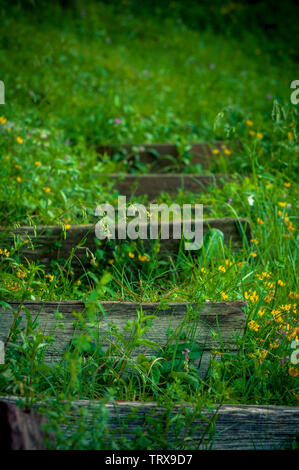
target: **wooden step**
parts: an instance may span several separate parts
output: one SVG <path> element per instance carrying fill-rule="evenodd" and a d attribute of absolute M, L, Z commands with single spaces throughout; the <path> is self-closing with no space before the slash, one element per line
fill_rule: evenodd
<path fill-rule="evenodd" d="M 164 143 L 157 144 L 141 144 L 131 145 L 127 144 L 111 145 L 105 145 L 98 147 L 97 152 L 102 155 L 106 154 L 110 156 L 117 154 L 117 153 L 124 156 L 122 157 L 128 161 L 135 158 L 144 165 L 149 165 L 152 170 L 156 169 L 158 170 L 174 166 L 174 162 L 169 157 L 176 160 L 177 167 L 184 168 L 187 164 L 179 161 L 179 153 L 176 144 Z M 188 163 L 191 165 L 200 164 L 202 168 L 208 168 L 211 164 L 213 160 L 217 155 L 213 154 L 213 150 L 223 150 L 223 142 L 217 141 L 213 143 L 203 142 L 188 144 L 191 148 L 187 153 L 192 155 Z"/>
<path fill-rule="evenodd" d="M 19 236 L 27 243 L 21 249 L 22 259 L 26 258 L 30 261 L 38 261 L 48 267 L 52 260 L 59 258 L 64 259 L 68 259 L 74 249 L 75 255 L 72 261 L 73 266 L 89 266 L 91 257 L 87 253 L 87 249 L 94 253 L 99 243 L 95 236 L 95 224 L 88 225 L 73 225 L 70 229 L 65 232 L 61 226 L 45 226 L 12 228 L 0 227 L 0 235 L 10 242 L 13 242 L 15 236 Z M 224 219 L 213 218 L 203 220 L 203 233 L 205 233 L 211 228 L 215 228 L 221 230 L 224 235 L 224 242 L 236 250 L 242 249 L 243 244 L 248 242 L 252 238 L 250 226 L 249 222 L 245 219 L 222 218 Z M 160 240 L 162 253 L 168 253 L 174 255 L 178 253 L 181 240 L 169 238 Z M 109 253 L 112 249 L 114 240 L 108 242 L 106 239 L 101 246 Z M 182 222 L 170 222 L 170 237 L 172 236 L 173 228 L 178 225 L 182 226 Z M 153 240 L 143 240 L 146 249 L 150 249 Z M 115 243 L 124 243 L 124 240 L 119 240 L 115 239 Z M 149 237 L 149 224 L 147 224 L 147 232 Z M 118 232 L 118 227 L 116 224 L 116 237 Z"/>
<path fill-rule="evenodd" d="M 299 423 L 299 408 L 288 406 L 246 405 L 224 404 L 218 409 L 214 430 L 208 428 L 208 422 L 201 417 L 195 414 L 190 427 L 187 423 L 182 428 L 176 440 L 180 439 L 180 449 L 190 449 L 231 450 L 279 450 L 290 448 L 298 435 Z M 131 402 L 127 401 L 121 402 L 105 403 L 105 407 L 109 414 L 108 422 L 109 434 L 113 436 L 114 441 L 121 437 L 130 440 L 135 440 L 141 431 L 144 437 L 152 435 L 151 431 L 153 420 L 160 423 L 160 429 L 167 429 L 166 439 L 171 449 L 176 449 L 170 445 L 175 441 L 174 434 L 176 430 L 174 424 L 167 427 L 169 420 L 179 413 L 182 406 L 177 406 L 169 413 L 162 407 L 153 402 Z M 79 417 L 82 408 L 87 412 L 86 419 L 91 430 L 102 409 L 102 402 L 95 400 L 77 400 L 72 403 L 72 417 Z M 214 405 L 214 409 L 203 409 L 203 416 L 210 421 L 215 414 L 218 405 Z M 5 401 L 9 403 L 14 403 L 18 402 L 18 397 L 0 397 L 1 401 Z M 62 423 L 61 428 L 69 437 L 70 433 L 69 424 Z M 192 405 L 184 404 L 186 410 L 190 409 L 188 416 L 192 413 Z M 34 404 L 37 409 L 43 403 Z M 72 427 L 76 426 L 74 421 Z"/>
<path fill-rule="evenodd" d="M 190 344 L 191 340 L 180 339 L 182 334 L 189 334 L 192 327 L 194 341 L 202 351 L 202 357 L 194 361 L 197 367 L 200 362 L 201 374 L 205 374 L 208 368 L 210 357 L 210 351 L 222 347 L 233 352 L 237 350 L 236 339 L 242 336 L 246 322 L 245 310 L 246 302 L 242 301 L 216 302 L 207 302 L 202 305 L 181 303 L 152 303 L 110 302 L 100 302 L 96 324 L 94 328 L 98 341 L 104 348 L 116 340 L 115 334 L 112 327 L 116 326 L 129 343 L 134 327 L 126 328 L 128 322 L 136 322 L 140 308 L 145 316 L 154 316 L 151 320 L 151 325 L 144 334 L 143 338 L 157 343 L 160 347 L 154 349 L 149 346 L 139 346 L 134 349 L 131 359 L 142 353 L 150 357 L 155 354 L 159 354 L 159 349 L 173 341 Z M 75 328 L 76 314 L 81 313 L 88 323 L 89 321 L 84 303 L 79 301 L 44 302 L 40 301 L 26 301 L 21 304 L 17 302 L 8 302 L 8 306 L 0 308 L 1 321 L 0 326 L 0 339 L 5 342 L 17 318 L 22 320 L 18 327 L 22 329 L 26 324 L 25 308 L 29 310 L 33 318 L 39 317 L 39 329 L 47 335 L 55 336 L 55 343 L 47 348 L 46 357 L 47 361 L 59 360 L 73 338 L 84 332 L 85 326 Z M 119 358 L 126 354 L 125 349 L 119 351 Z"/>
<path fill-rule="evenodd" d="M 229 181 L 232 177 L 231 175 L 221 174 L 210 174 L 206 175 L 188 174 L 125 174 L 107 174 L 109 175 L 99 174 L 98 176 L 100 184 L 102 178 L 103 180 L 109 182 L 114 181 L 114 188 L 118 190 L 120 194 L 128 197 L 144 195 L 147 195 L 149 200 L 155 199 L 163 192 L 174 195 L 181 189 L 192 193 L 206 192 L 213 187 L 222 187 L 225 182 Z"/>

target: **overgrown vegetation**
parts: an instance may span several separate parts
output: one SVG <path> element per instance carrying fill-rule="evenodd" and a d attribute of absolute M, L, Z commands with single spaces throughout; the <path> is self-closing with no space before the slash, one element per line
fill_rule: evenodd
<path fill-rule="evenodd" d="M 201 203 L 208 207 L 208 217 L 246 217 L 251 223 L 254 238 L 236 253 L 223 245 L 221 232 L 210 230 L 205 237 L 203 247 L 194 257 L 180 249 L 178 256 L 160 256 L 158 243 L 149 248 L 134 242 L 115 245 L 108 257 L 101 244 L 90 258 L 90 267 L 78 273 L 72 269 L 71 260 L 55 259 L 49 272 L 41 262 L 30 263 L 20 257 L 23 242 L 18 236 L 12 244 L 3 233 L 0 244 L 0 305 L 7 308 L 9 301 L 81 299 L 86 303 L 85 315 L 74 319 L 84 330 L 57 363 L 48 364 L 45 358 L 46 348 L 55 346 L 55 333 L 47 337 L 39 328 L 39 322 L 25 307 L 26 327 L 21 327 L 17 318 L 6 345 L 6 364 L 1 366 L 0 395 L 16 395 L 27 405 L 42 401 L 56 434 L 55 448 L 166 448 L 168 434 L 163 434 L 158 421 L 150 422 L 150 435 L 141 432 L 136 442 L 108 440 L 105 410 L 99 410 L 98 429 L 88 430 L 83 414 L 70 437 L 57 427 L 68 418 L 70 405 L 64 400 L 93 399 L 102 401 L 125 400 L 156 401 L 160 404 L 191 404 L 199 417 L 203 407 L 224 403 L 296 405 L 299 397 L 298 366 L 291 363 L 291 341 L 298 340 L 297 283 L 298 258 L 296 228 L 297 205 L 298 111 L 290 102 L 290 82 L 297 77 L 292 51 L 289 56 L 283 42 L 279 59 L 260 29 L 243 30 L 241 38 L 236 35 L 234 22 L 218 33 L 181 19 L 180 3 L 174 3 L 175 14 L 151 15 L 137 11 L 133 1 L 118 9 L 115 5 L 91 2 L 64 10 L 51 2 L 44 10 L 22 3 L 1 7 L 0 58 L 1 79 L 6 85 L 6 105 L 0 107 L 0 225 L 4 227 L 26 225 L 62 225 L 66 234 L 72 225 L 94 223 L 94 208 L 101 202 L 116 203 L 118 194 L 110 182 L 97 175 L 124 172 L 147 172 L 148 168 L 138 163 L 133 167 L 124 159 L 97 154 L 97 146 L 106 143 L 139 143 L 174 142 L 188 159 L 188 142 L 224 140 L 226 147 L 219 151 L 215 148 L 211 167 L 204 172 L 223 172 L 242 176 L 206 193 L 190 194 L 180 190 L 174 198 L 162 193 L 158 202 Z M 224 348 L 214 351 L 209 371 L 203 378 L 194 362 L 202 353 L 191 334 L 178 332 L 165 347 L 151 343 L 151 357 L 133 354 L 156 318 L 146 319 L 141 307 L 135 321 L 124 327 L 132 333 L 128 343 L 123 331 L 114 331 L 114 338 L 107 350 L 97 337 L 95 329 L 103 300 L 166 303 L 180 301 L 200 305 L 205 301 L 220 301 L 246 298 L 247 326 L 236 356 Z M 188 415 L 185 409 L 176 417 L 178 434 Z M 216 16 L 223 27 L 225 15 L 240 11 L 227 4 L 228 11 Z M 202 168 L 187 163 L 182 171 L 188 173 L 203 172 Z M 134 201 L 146 203 L 146 198 L 138 197 Z"/>

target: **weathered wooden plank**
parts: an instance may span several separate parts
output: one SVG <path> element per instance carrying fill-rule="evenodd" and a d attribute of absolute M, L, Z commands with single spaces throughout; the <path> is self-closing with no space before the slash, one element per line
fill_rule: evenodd
<path fill-rule="evenodd" d="M 15 236 L 20 236 L 24 243 L 20 252 L 23 259 L 26 258 L 30 261 L 38 261 L 47 266 L 54 260 L 60 258 L 66 260 L 75 251 L 75 255 L 72 260 L 72 265 L 78 268 L 90 265 L 90 252 L 94 253 L 98 245 L 98 241 L 95 236 L 95 224 L 89 224 L 87 225 L 73 225 L 70 229 L 65 232 L 61 226 L 46 226 L 10 228 L 0 227 L 0 235 L 5 236 L 8 241 L 12 242 Z M 215 228 L 221 230 L 224 235 L 224 242 L 231 245 L 232 248 L 238 250 L 242 248 L 243 244 L 248 242 L 252 236 L 249 222 L 245 219 L 221 218 L 223 219 L 208 218 L 203 220 L 203 233 L 205 233 L 211 228 Z M 168 253 L 174 255 L 178 252 L 181 240 L 171 238 L 160 240 L 161 248 L 161 253 Z M 101 247 L 108 252 L 112 250 L 113 245 L 112 241 L 103 241 Z M 149 248 L 152 241 L 149 240 L 150 234 L 150 225 L 148 222 L 147 227 L 148 240 L 143 240 L 144 245 Z M 175 226 L 183 223 L 179 221 L 174 221 L 169 223 L 171 237 Z M 116 223 L 116 244 L 118 241 L 118 226 Z M 124 239 L 119 241 L 124 243 Z"/>
<path fill-rule="evenodd" d="M 215 450 L 235 450 L 258 449 L 263 450 L 280 449 L 291 444 L 299 430 L 299 409 L 294 407 L 287 407 L 240 405 L 223 405 L 219 411 L 216 423 L 216 430 L 211 444 L 203 443 L 200 448 L 205 448 L 205 444 Z M 160 417 L 164 410 L 153 403 L 136 403 L 132 406 L 131 402 L 123 403 L 107 404 L 110 414 L 111 428 L 116 430 L 116 434 L 122 429 L 122 435 L 132 439 L 136 437 L 138 426 L 142 426 L 148 416 L 152 413 Z M 200 419 L 196 418 L 192 424 L 190 432 L 195 449 L 201 441 L 203 432 L 201 427 L 205 423 Z M 75 403 L 85 407 L 96 406 L 95 402 L 91 404 L 87 399 L 83 405 L 83 399 Z M 133 407 L 138 417 L 128 418 Z M 208 411 L 204 413 L 206 417 L 211 419 L 214 411 Z M 169 440 L 173 439 L 171 429 L 169 435 Z M 123 424 L 127 424 L 128 428 L 123 431 Z M 184 429 L 180 434 L 184 435 Z M 188 438 L 188 434 L 183 437 Z"/>
<path fill-rule="evenodd" d="M 214 432 L 207 432 L 203 439 L 203 433 L 209 424 L 201 418 L 195 415 L 190 427 L 186 430 L 187 423 L 180 431 L 180 449 L 196 449 L 231 450 L 278 450 L 288 448 L 295 440 L 299 430 L 299 407 L 259 405 L 245 405 L 223 404 L 218 411 Z M 163 420 L 166 429 L 167 417 L 165 409 L 153 402 L 116 402 L 105 404 L 109 414 L 108 424 L 111 435 L 116 439 L 121 436 L 130 440 L 136 439 L 140 430 L 146 437 L 154 420 Z M 72 416 L 79 416 L 80 409 L 84 408 L 87 412 L 86 420 L 91 428 L 97 417 L 97 413 L 101 410 L 102 402 L 94 400 L 78 400 L 73 402 Z M 174 425 L 167 429 L 167 440 L 170 449 L 174 450 L 179 447 L 171 446 L 174 441 Z M 215 404 L 215 409 L 203 410 L 203 415 L 210 420 L 217 409 Z M 18 401 L 18 397 L 0 397 L 7 402 L 14 403 Z M 71 430 L 66 424 L 60 425 L 68 436 Z M 171 417 L 178 413 L 180 407 L 176 406 L 169 416 Z M 35 404 L 36 408 L 43 404 Z M 188 403 L 184 407 L 189 408 Z"/>
<path fill-rule="evenodd" d="M 299 429 L 299 409 L 294 407 L 255 406 L 245 405 L 223 405 L 219 411 L 216 423 L 216 430 L 210 446 L 215 450 L 278 449 L 290 444 L 294 440 Z M 118 431 L 123 428 L 123 424 L 127 424 L 128 428 L 122 431 L 122 436 L 127 435 L 128 438 L 134 439 L 137 433 L 138 425 L 141 426 L 152 411 L 157 417 L 163 413 L 163 408 L 159 407 L 152 403 L 135 403 L 134 407 L 137 417 L 127 419 L 132 408 L 132 403 L 124 403 L 108 404 L 107 406 L 110 412 L 110 419 L 111 427 Z M 192 425 L 190 435 L 194 427 L 194 433 L 191 438 L 196 449 L 202 437 L 202 430 L 200 426 L 204 425 L 201 419 L 196 418 Z M 92 405 L 86 400 L 84 404 L 80 401 L 75 404 L 87 407 Z M 207 418 L 211 418 L 214 411 L 207 411 L 205 414 Z M 170 442 L 172 438 L 170 429 L 169 436 Z M 201 447 L 205 448 L 205 442 Z M 185 438 L 189 437 L 187 432 Z"/>
<path fill-rule="evenodd" d="M 171 343 L 171 339 L 185 344 L 192 341 L 191 336 L 204 352 L 201 363 L 202 374 L 206 372 L 209 363 L 210 355 L 206 353 L 221 346 L 234 352 L 237 348 L 236 341 L 243 333 L 246 321 L 244 309 L 246 302 L 242 301 L 231 301 L 229 302 L 207 302 L 202 305 L 181 303 L 169 303 L 165 304 L 155 303 L 109 302 L 101 302 L 97 315 L 96 325 L 93 330 L 97 332 L 95 340 L 105 347 L 110 341 L 116 342 L 115 326 L 120 331 L 129 343 L 134 333 L 133 326 L 127 327 L 128 322 L 136 322 L 138 310 L 142 309 L 144 315 L 154 315 L 150 325 L 142 338 L 153 341 L 159 346 L 155 349 L 147 346 L 137 346 L 131 356 L 136 358 L 139 352 L 151 357 L 167 344 Z M 85 306 L 83 302 L 77 301 L 45 302 L 35 301 L 26 301 L 22 304 L 15 302 L 9 302 L 7 307 L 0 308 L 0 339 L 5 342 L 17 316 L 23 319 L 17 328 L 23 328 L 26 324 L 25 308 L 31 312 L 33 318 L 39 317 L 39 328 L 45 335 L 54 335 L 56 340 L 54 345 L 48 347 L 46 354 L 47 360 L 55 360 L 59 359 L 74 337 L 85 331 L 84 327 L 75 326 L 77 313 L 82 313 L 88 323 L 88 318 L 85 314 Z M 180 340 L 182 332 L 188 339 Z"/>
<path fill-rule="evenodd" d="M 169 157 L 176 160 L 176 167 L 182 168 L 187 165 L 179 160 L 179 154 L 176 144 L 163 143 L 161 144 L 143 144 L 130 145 L 126 144 L 122 145 L 106 145 L 100 146 L 96 151 L 100 154 L 108 154 L 110 157 L 117 153 L 123 155 L 126 160 L 129 160 L 137 156 L 138 160 L 145 165 L 150 165 L 152 170 L 156 169 L 159 170 L 175 165 L 174 164 Z M 212 150 L 216 149 L 221 150 L 224 142 L 215 141 L 214 143 L 202 142 L 190 144 L 191 148 L 187 153 L 192 155 L 188 163 L 192 165 L 199 164 L 204 168 L 208 168 L 211 164 L 214 156 Z"/>
<path fill-rule="evenodd" d="M 232 178 L 232 175 L 220 174 L 203 175 L 189 174 L 122 174 L 109 174 L 107 175 L 102 174 L 98 175 L 100 182 L 102 178 L 110 182 L 114 182 L 114 188 L 118 190 L 120 194 L 128 197 L 144 195 L 147 195 L 149 200 L 155 199 L 163 192 L 173 195 L 181 189 L 186 191 L 195 193 L 208 191 L 212 187 L 222 187 L 225 182 Z"/>

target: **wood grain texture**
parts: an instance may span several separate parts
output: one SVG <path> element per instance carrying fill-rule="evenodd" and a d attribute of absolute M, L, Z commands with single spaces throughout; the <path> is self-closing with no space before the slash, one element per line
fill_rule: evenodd
<path fill-rule="evenodd" d="M 279 449 L 291 444 L 299 430 L 299 409 L 295 407 L 286 407 L 239 405 L 223 405 L 218 414 L 215 433 L 210 444 L 205 443 L 200 447 L 205 448 L 205 444 L 215 450 L 235 450 L 258 449 L 262 450 Z M 138 426 L 142 426 L 149 415 L 160 416 L 164 413 L 162 408 L 153 403 L 127 403 L 107 404 L 110 414 L 110 425 L 117 433 L 125 424 L 129 427 L 122 431 L 122 436 L 126 435 L 130 439 L 135 439 Z M 195 419 L 191 426 L 194 448 L 197 447 L 202 437 L 202 430 L 197 428 L 205 424 L 199 419 Z M 76 401 L 76 405 L 87 407 L 92 410 L 96 403 L 87 401 Z M 212 418 L 214 411 L 208 411 L 204 413 L 207 418 Z M 134 418 L 129 418 L 132 408 L 136 414 Z M 170 430 L 168 442 L 172 440 L 172 435 Z M 184 435 L 184 431 L 180 434 Z"/>
<path fill-rule="evenodd" d="M 77 269 L 81 269 L 82 265 L 89 267 L 91 258 L 90 252 L 94 253 L 99 241 L 95 236 L 95 224 L 87 225 L 73 225 L 70 229 L 65 232 L 61 226 L 45 226 L 12 228 L 0 227 L 0 234 L 8 240 L 12 242 L 15 236 L 19 236 L 25 243 L 21 248 L 20 253 L 23 259 L 27 258 L 30 261 L 38 261 L 42 264 L 48 266 L 52 260 L 58 259 L 67 260 L 73 252 L 72 265 Z M 246 219 L 242 219 L 225 218 L 221 219 L 215 218 L 208 218 L 203 220 L 203 233 L 205 233 L 211 228 L 215 228 L 221 230 L 224 235 L 224 242 L 231 245 L 232 248 L 237 250 L 241 249 L 244 242 L 246 243 L 252 238 L 250 224 Z M 181 240 L 171 238 L 160 240 L 161 252 L 173 255 L 177 254 Z M 115 242 L 124 243 L 124 240 L 117 240 L 103 241 L 101 247 L 108 252 L 112 250 Z M 181 222 L 174 221 L 169 223 L 170 229 L 170 238 L 172 235 L 174 226 L 179 225 L 183 226 Z M 145 248 L 150 248 L 152 240 L 143 240 Z M 150 225 L 147 223 L 147 232 L 149 237 L 150 229 Z M 118 236 L 118 227 L 116 224 L 116 239 Z"/>
<path fill-rule="evenodd" d="M 114 188 L 118 190 L 120 194 L 128 197 L 144 195 L 147 195 L 149 200 L 155 199 L 163 192 L 174 195 L 181 189 L 192 193 L 207 192 L 212 187 L 222 187 L 225 182 L 232 178 L 231 175 L 221 174 L 202 175 L 174 174 L 122 174 L 113 174 L 105 175 L 102 174 L 98 175 L 100 183 L 101 179 L 114 182 Z"/>
<path fill-rule="evenodd" d="M 93 329 L 96 334 L 94 339 L 105 348 L 109 344 L 116 341 L 114 327 L 123 334 L 128 343 L 132 338 L 133 326 L 128 326 L 128 322 L 134 322 L 137 318 L 137 312 L 141 307 L 144 315 L 154 315 L 147 330 L 142 337 L 158 344 L 156 349 L 146 346 L 139 346 L 134 349 L 131 358 L 136 358 L 138 354 L 142 353 L 150 357 L 155 354 L 159 354 L 159 350 L 176 339 L 180 342 L 181 335 L 185 334 L 190 338 L 191 330 L 196 343 L 202 348 L 203 356 L 200 364 L 202 374 L 206 373 L 209 363 L 211 349 L 219 348 L 221 343 L 223 347 L 232 351 L 237 350 L 236 341 L 243 333 L 246 321 L 244 309 L 246 302 L 242 301 L 233 301 L 229 302 L 207 302 L 201 306 L 195 304 L 175 303 L 168 303 L 164 305 L 157 303 L 103 302 L 102 301 L 97 313 L 97 318 Z M 39 328 L 45 335 L 55 336 L 55 343 L 47 348 L 46 356 L 48 361 L 59 360 L 73 338 L 86 331 L 85 329 L 76 327 L 76 313 L 82 313 L 88 323 L 84 304 L 79 301 L 46 302 L 32 301 L 26 301 L 22 304 L 15 302 L 9 302 L 7 307 L 0 308 L 0 340 L 6 341 L 16 315 L 22 320 L 18 327 L 22 329 L 26 324 L 25 309 L 29 310 L 34 318 L 39 317 Z M 119 354 L 121 358 L 126 353 L 120 349 Z M 199 358 L 195 365 L 199 365 Z M 183 339 L 184 345 L 187 339 Z"/>
<path fill-rule="evenodd" d="M 132 159 L 136 156 L 138 156 L 138 160 L 145 165 L 149 165 L 152 171 L 156 170 L 159 172 L 167 167 L 174 166 L 173 161 L 168 157 L 170 156 L 178 161 L 179 157 L 179 153 L 176 144 L 163 143 L 162 144 L 158 144 L 114 145 L 105 145 L 101 146 L 96 150 L 100 154 L 108 154 L 110 157 L 117 153 L 121 154 L 128 160 Z M 212 149 L 216 149 L 221 150 L 223 143 L 218 141 L 213 143 L 203 142 L 191 144 L 191 150 L 187 153 L 193 155 L 190 159 L 190 165 L 200 164 L 203 168 L 207 168 L 210 166 L 215 155 L 212 153 Z M 181 163 L 178 167 L 183 168 L 187 164 Z"/>
<path fill-rule="evenodd" d="M 294 407 L 259 405 L 244 405 L 224 404 L 218 411 L 214 434 L 206 435 L 200 447 L 202 449 L 225 450 L 276 450 L 288 448 L 295 439 L 299 431 L 299 407 Z M 131 440 L 135 439 L 141 430 L 145 437 L 151 426 L 149 419 L 162 420 L 165 424 L 167 417 L 164 409 L 153 402 L 115 402 L 104 405 L 109 412 L 108 420 L 110 433 L 116 438 L 121 436 Z M 203 431 L 207 425 L 201 418 L 195 416 L 192 423 L 187 432 L 185 426 L 181 431 L 181 445 L 184 450 L 184 440 L 186 439 L 187 449 L 196 449 L 201 442 Z M 72 417 L 79 416 L 80 409 L 84 408 L 87 412 L 86 419 L 91 428 L 97 418 L 97 414 L 102 406 L 101 402 L 94 400 L 78 400 L 73 403 Z M 173 427 L 169 427 L 166 442 L 173 443 Z M 211 419 L 215 410 L 203 410 L 204 417 Z M 14 404 L 18 399 L 14 397 L 1 397 L 1 399 Z M 62 423 L 62 429 L 69 435 L 69 428 Z M 177 413 L 179 407 L 175 407 L 170 416 Z M 187 441 L 192 435 L 192 440 Z"/>

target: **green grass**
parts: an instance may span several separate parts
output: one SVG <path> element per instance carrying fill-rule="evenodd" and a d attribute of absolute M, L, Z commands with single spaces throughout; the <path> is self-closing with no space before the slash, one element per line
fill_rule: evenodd
<path fill-rule="evenodd" d="M 187 142 L 224 140 L 233 153 L 216 155 L 208 171 L 243 175 L 240 181 L 235 178 L 221 189 L 213 188 L 207 193 L 191 194 L 180 190 L 174 198 L 162 193 L 158 201 L 209 205 L 208 217 L 246 217 L 252 225 L 253 240 L 236 253 L 222 246 L 219 233 L 210 232 L 201 251 L 192 257 L 182 251 L 175 257 L 161 257 L 157 249 L 146 250 L 138 243 L 122 243 L 107 257 L 100 246 L 89 268 L 77 276 L 68 262 L 63 271 L 59 259 L 48 272 L 41 263 L 22 263 L 19 255 L 20 239 L 10 246 L 4 237 L 0 243 L 0 301 L 83 299 L 87 307 L 87 318 L 79 318 L 88 330 L 56 365 L 46 365 L 43 356 L 44 346 L 55 339 L 45 337 L 28 314 L 26 330 L 15 329 L 6 352 L 6 365 L 1 367 L 0 394 L 18 395 L 28 403 L 56 398 L 57 411 L 50 404 L 47 410 L 54 426 L 69 414 L 63 399 L 136 400 L 181 403 L 192 402 L 195 407 L 224 402 L 256 404 L 294 405 L 298 404 L 298 367 L 290 363 L 292 340 L 298 336 L 297 299 L 298 244 L 296 232 L 297 209 L 298 111 L 290 102 L 290 82 L 296 78 L 296 66 L 283 45 L 279 60 L 260 30 L 243 32 L 241 40 L 230 27 L 218 34 L 211 29 L 197 30 L 177 21 L 176 17 L 139 16 L 128 9 L 88 1 L 84 16 L 76 9 L 63 10 L 52 4 L 43 15 L 35 9 L 11 7 L 1 11 L 0 54 L 1 79 L 6 84 L 6 105 L 0 108 L 0 226 L 9 226 L 49 224 L 69 225 L 94 222 L 94 208 L 101 202 L 115 203 L 118 193 L 96 176 L 100 173 L 148 171 L 144 166 L 131 167 L 126 162 L 96 154 L 96 146 L 106 143 L 135 143 L 174 142 L 183 150 Z M 221 361 L 214 354 L 209 375 L 201 379 L 192 362 L 183 360 L 176 336 L 166 349 L 152 351 L 152 358 L 131 359 L 131 353 L 143 339 L 140 329 L 148 327 L 141 313 L 131 325 L 132 337 L 129 344 L 125 343 L 121 331 L 116 332 L 116 340 L 106 351 L 97 342 L 92 328 L 102 300 L 203 302 L 247 298 L 247 326 L 237 356 L 220 349 Z M 84 418 L 70 440 L 56 430 L 60 448 L 85 448 L 89 445 L 105 445 L 100 430 L 92 444 L 86 444 Z M 190 335 L 181 348 L 188 347 L 194 355 L 199 354 Z M 187 164 L 183 171 L 187 173 L 204 171 Z M 159 445 L 152 436 L 151 444 L 141 441 L 135 446 Z M 148 261 L 140 261 L 138 255 L 147 256 Z M 242 144 L 238 148 L 232 144 L 237 140 Z M 146 203 L 147 197 L 135 200 Z"/>
<path fill-rule="evenodd" d="M 277 60 L 260 45 L 261 35 L 245 33 L 242 43 L 232 37 L 190 30 L 173 20 L 144 18 L 142 22 L 137 18 L 119 13 L 111 6 L 88 3 L 85 16 L 81 18 L 79 12 L 68 10 L 62 14 L 58 8 L 48 6 L 47 16 L 36 10 L 34 14 L 13 8 L 10 16 L 4 14 L 1 31 L 1 69 L 5 71 L 4 79 L 7 83 L 7 117 L 15 118 L 17 113 L 23 124 L 61 131 L 74 142 L 86 142 L 94 144 L 109 142 L 149 142 L 183 140 L 202 140 L 225 136 L 224 125 L 214 130 L 214 119 L 223 110 L 225 114 L 225 124 L 235 127 L 243 126 L 245 117 L 252 119 L 259 131 L 269 127 L 269 120 L 265 120 L 266 115 L 271 116 L 272 100 L 267 98 L 268 93 L 283 102 L 289 102 L 291 78 L 296 76 L 296 66 L 285 53 Z M 116 117 L 122 120 L 120 125 L 113 122 Z"/>

